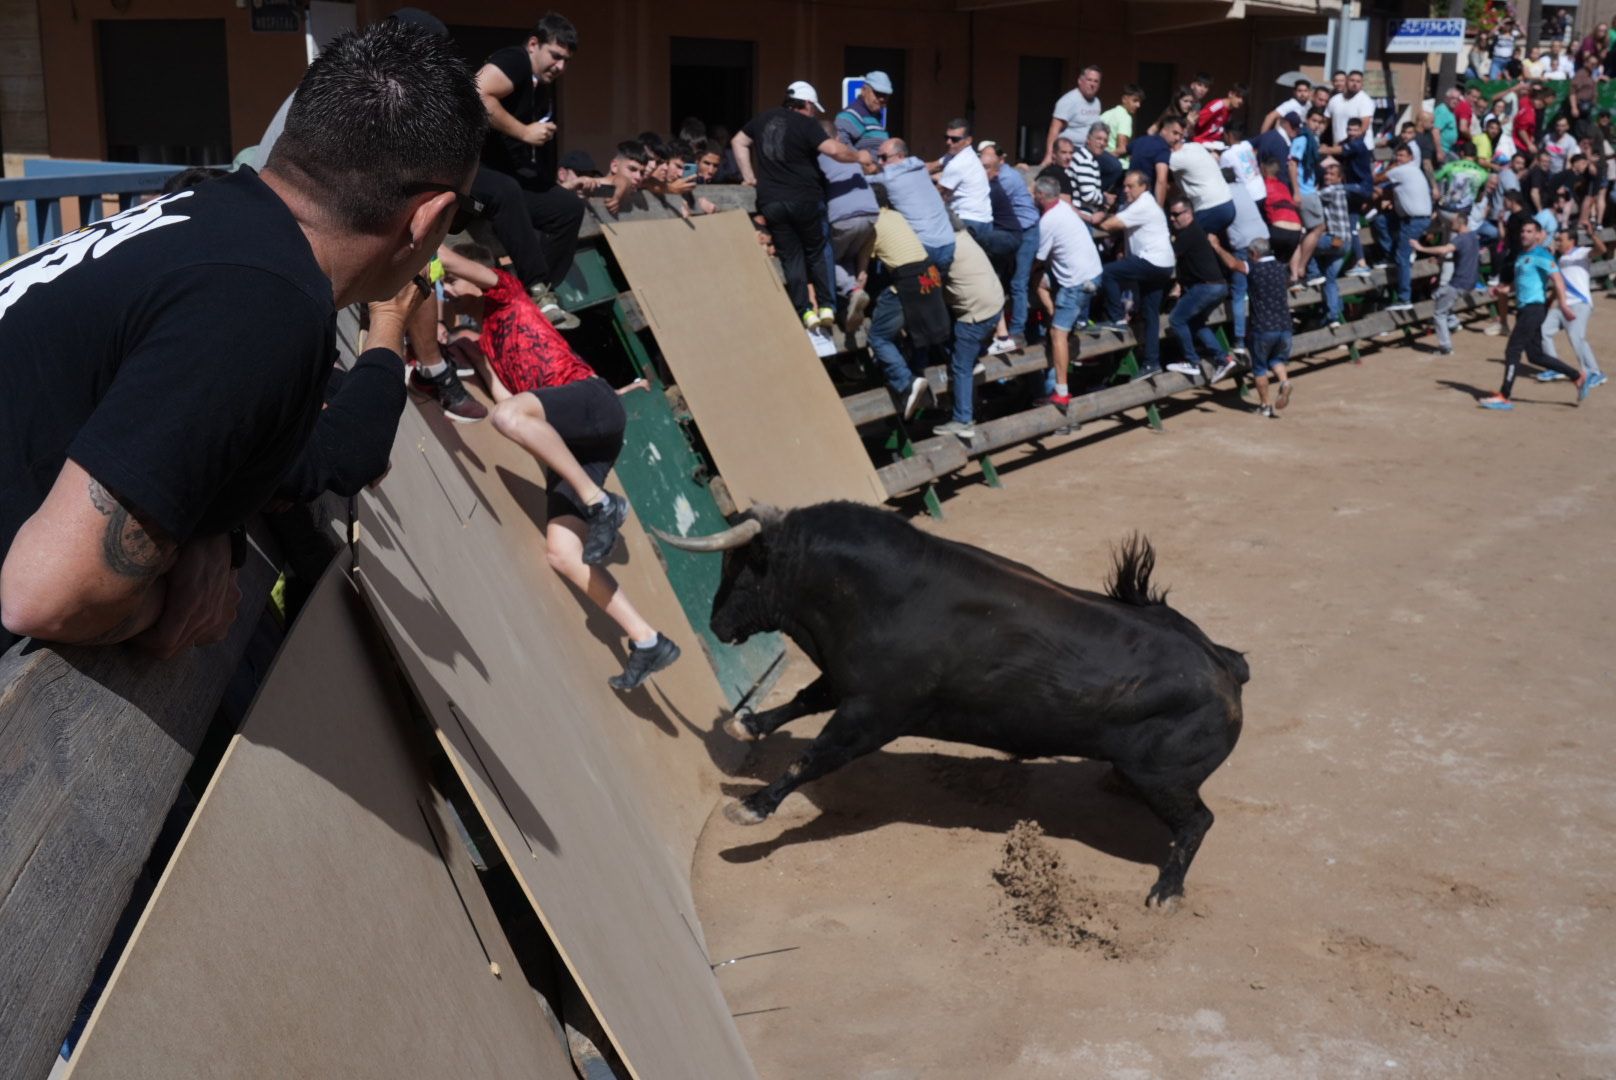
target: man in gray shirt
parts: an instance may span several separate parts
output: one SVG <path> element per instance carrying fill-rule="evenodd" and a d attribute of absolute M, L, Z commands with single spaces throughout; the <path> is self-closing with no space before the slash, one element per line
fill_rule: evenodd
<path fill-rule="evenodd" d="M 874 157 L 870 158 L 867 151 L 861 152 L 865 170 L 870 176 L 870 183 L 884 186 L 889 204 L 904 217 L 916 234 L 934 264 L 945 274 L 954 259 L 955 240 L 947 210 L 924 161 L 911 155 L 904 139 L 892 138 L 883 143 Z"/>
<path fill-rule="evenodd" d="M 1418 253 L 1435 256 L 1452 256 L 1453 272 L 1448 282 L 1438 287 L 1433 293 L 1435 329 L 1440 352 L 1445 356 L 1453 352 L 1450 333 L 1453 325 L 1451 314 L 1459 298 L 1475 289 L 1479 280 L 1480 235 L 1470 229 L 1468 216 L 1457 213 L 1448 218 L 1453 231 L 1447 244 L 1427 246 L 1417 240 L 1411 245 Z"/>
<path fill-rule="evenodd" d="M 1386 173 L 1381 186 L 1382 193 L 1392 195 L 1393 209 L 1378 216 L 1373 225 L 1382 250 L 1394 253 L 1397 269 L 1397 302 L 1387 307 L 1389 311 L 1412 310 L 1412 280 L 1413 242 L 1423 236 L 1430 224 L 1433 205 L 1433 194 L 1429 180 L 1414 158 L 1412 151 L 1406 144 L 1395 149 L 1396 165 Z"/>

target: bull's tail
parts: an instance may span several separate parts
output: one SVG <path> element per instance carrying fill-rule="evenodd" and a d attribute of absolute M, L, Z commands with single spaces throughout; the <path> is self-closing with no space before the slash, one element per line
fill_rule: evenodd
<path fill-rule="evenodd" d="M 1135 532 L 1114 550 L 1114 570 L 1106 586 L 1108 596 L 1120 602 L 1136 606 L 1162 605 L 1166 603 L 1166 590 L 1157 590 L 1151 580 L 1156 558 L 1153 547 L 1145 536 Z"/>

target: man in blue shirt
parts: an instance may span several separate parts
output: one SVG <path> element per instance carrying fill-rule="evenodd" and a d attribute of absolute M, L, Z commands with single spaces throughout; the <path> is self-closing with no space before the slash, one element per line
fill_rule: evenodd
<path fill-rule="evenodd" d="M 870 176 L 870 183 L 884 185 L 889 204 L 904 217 L 921 241 L 933 263 L 945 273 L 953 261 L 955 241 L 947 210 L 924 161 L 910 154 L 907 144 L 903 139 L 889 138 L 872 158 L 867 151 L 860 152 L 865 170 Z"/>
<path fill-rule="evenodd" d="M 1168 165 L 1173 150 L 1164 137 L 1159 133 L 1140 135 L 1130 143 L 1130 163 L 1133 171 L 1141 172 L 1146 176 L 1150 190 L 1160 206 L 1165 207 L 1167 193 L 1171 180 Z M 1178 125 L 1182 127 L 1182 120 L 1177 120 Z"/>
<path fill-rule="evenodd" d="M 995 142 L 983 141 L 978 148 L 979 155 L 994 187 L 1003 193 L 1011 205 L 1021 231 L 1008 290 L 1010 301 L 1007 334 L 998 337 L 988 351 L 994 355 L 1025 346 L 1025 332 L 1028 313 L 1028 290 L 1030 273 L 1040 241 L 1039 222 L 1041 216 L 1019 171 L 1004 161 Z"/>
<path fill-rule="evenodd" d="M 1537 221 L 1527 220 L 1521 226 L 1522 253 L 1515 259 L 1513 285 L 1516 301 L 1516 323 L 1506 346 L 1504 377 L 1500 392 L 1479 402 L 1481 408 L 1499 411 L 1513 410 L 1511 395 L 1522 351 L 1536 366 L 1560 373 L 1576 385 L 1579 404 L 1586 396 L 1588 389 L 1586 373 L 1546 354 L 1543 349 L 1541 330 L 1546 317 L 1550 286 L 1562 313 L 1569 321 L 1573 316 L 1564 281 L 1555 258 L 1545 245 L 1545 234 Z"/>

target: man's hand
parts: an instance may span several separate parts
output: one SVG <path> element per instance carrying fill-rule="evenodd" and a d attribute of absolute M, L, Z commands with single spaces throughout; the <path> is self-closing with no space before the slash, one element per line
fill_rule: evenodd
<path fill-rule="evenodd" d="M 227 535 L 213 535 L 194 539 L 181 546 L 174 566 L 163 578 L 165 589 L 162 612 L 154 624 L 131 639 L 133 643 L 161 658 L 172 658 L 187 647 L 214 644 L 225 637 L 234 621 L 241 594 L 235 571 L 230 568 L 230 542 Z"/>
<path fill-rule="evenodd" d="M 622 387 L 617 389 L 616 394 L 621 397 L 638 390 L 649 390 L 649 382 L 643 377 L 634 380 Z"/>
<path fill-rule="evenodd" d="M 682 196 L 692 191 L 698 186 L 694 177 L 682 177 L 667 182 L 665 188 L 668 195 Z"/>
<path fill-rule="evenodd" d="M 525 125 L 523 130 L 522 141 L 530 145 L 541 146 L 551 141 L 555 136 L 557 129 L 557 125 L 550 121 L 541 120 Z"/>
<path fill-rule="evenodd" d="M 369 328 L 366 340 L 366 347 L 388 348 L 402 356 L 406 328 L 426 298 L 432 295 L 432 289 L 423 285 L 424 279 L 417 276 L 406 283 L 392 299 L 368 304 Z"/>

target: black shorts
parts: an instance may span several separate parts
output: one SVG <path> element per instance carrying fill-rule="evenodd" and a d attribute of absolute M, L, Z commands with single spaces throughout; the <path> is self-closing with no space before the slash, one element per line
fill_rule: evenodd
<path fill-rule="evenodd" d="M 597 376 L 560 386 L 542 388 L 531 391 L 543 406 L 547 422 L 557 431 L 589 477 L 597 484 L 603 484 L 622 449 L 627 418 L 619 397 L 609 384 Z M 588 517 L 579 493 L 546 469 L 546 522 L 562 516 Z"/>

